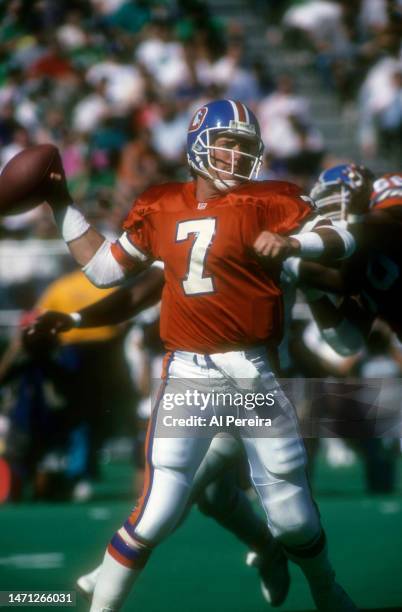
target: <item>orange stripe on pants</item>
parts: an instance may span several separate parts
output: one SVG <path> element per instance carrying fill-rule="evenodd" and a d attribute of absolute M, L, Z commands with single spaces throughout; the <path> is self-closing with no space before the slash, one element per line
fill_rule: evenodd
<path fill-rule="evenodd" d="M 163 381 L 159 389 L 153 412 L 148 424 L 145 446 L 145 469 L 143 490 L 140 498 L 136 506 L 130 516 L 128 520 L 131 525 L 135 525 L 144 509 L 152 487 L 152 473 L 151 456 L 149 456 L 149 452 L 151 440 L 151 433 L 157 417 L 157 412 L 158 406 L 163 395 L 166 384 L 168 372 L 168 365 L 173 352 L 167 352 L 163 360 L 162 371 L 162 377 Z"/>

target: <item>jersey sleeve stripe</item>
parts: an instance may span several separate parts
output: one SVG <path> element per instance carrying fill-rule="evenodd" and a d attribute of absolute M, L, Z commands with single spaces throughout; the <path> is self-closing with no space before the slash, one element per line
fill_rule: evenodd
<path fill-rule="evenodd" d="M 119 242 L 116 242 L 111 245 L 110 250 L 113 256 L 117 262 L 121 265 L 124 270 L 130 270 L 134 268 L 138 262 L 137 262 L 130 256 L 126 252 L 121 246 Z"/>
<path fill-rule="evenodd" d="M 149 260 L 148 256 L 136 246 L 135 246 L 130 238 L 126 232 L 119 238 L 118 243 L 129 256 L 138 260 L 138 259 L 142 262 Z"/>

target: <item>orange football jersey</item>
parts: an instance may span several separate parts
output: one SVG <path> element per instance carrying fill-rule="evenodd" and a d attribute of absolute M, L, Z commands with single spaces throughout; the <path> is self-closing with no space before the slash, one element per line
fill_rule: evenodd
<path fill-rule="evenodd" d="M 183 350 L 201 353 L 212 353 L 245 348 L 271 341 L 279 341 L 282 334 L 282 304 L 281 291 L 275 274 L 268 274 L 259 264 L 253 251 L 253 244 L 263 229 L 282 234 L 294 233 L 315 213 L 310 203 L 302 198 L 298 187 L 290 183 L 271 181 L 246 183 L 230 192 L 200 203 L 195 196 L 195 182 L 171 183 L 150 188 L 136 201 L 123 226 L 125 233 L 112 247 L 113 255 L 122 266 L 129 270 L 135 256 L 151 260 L 163 260 L 165 267 L 165 285 L 162 297 L 161 322 L 161 337 L 168 350 Z"/>

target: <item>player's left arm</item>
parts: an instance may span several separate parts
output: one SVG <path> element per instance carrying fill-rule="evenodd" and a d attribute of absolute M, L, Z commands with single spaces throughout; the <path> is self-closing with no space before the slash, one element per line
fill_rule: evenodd
<path fill-rule="evenodd" d="M 342 260 L 351 256 L 355 249 L 355 241 L 353 235 L 348 231 L 332 224 L 330 220 L 319 215 L 309 201 L 300 196 L 284 199 L 283 209 L 288 213 L 288 217 L 277 223 L 277 231 L 261 231 L 254 244 L 254 250 L 258 256 L 273 259 L 285 259 L 289 257 L 297 257 L 303 259 L 317 261 L 323 263 L 329 263 Z"/>

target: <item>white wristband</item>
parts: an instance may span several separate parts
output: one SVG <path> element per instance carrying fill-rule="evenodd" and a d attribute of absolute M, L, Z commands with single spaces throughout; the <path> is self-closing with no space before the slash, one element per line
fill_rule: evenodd
<path fill-rule="evenodd" d="M 82 315 L 77 312 L 71 312 L 73 313 L 69 313 L 69 315 L 73 321 L 74 325 L 74 327 L 80 327 L 80 326 L 82 319 Z"/>
<path fill-rule="evenodd" d="M 68 243 L 79 238 L 89 230 L 90 226 L 81 211 L 74 205 L 70 205 L 60 211 L 56 211 L 54 215 L 56 223 L 60 231 L 65 242 Z"/>
<path fill-rule="evenodd" d="M 318 258 L 323 253 L 324 249 L 324 243 L 321 237 L 315 232 L 306 232 L 295 235 L 289 236 L 299 242 L 301 248 L 299 253 L 300 257 Z"/>

